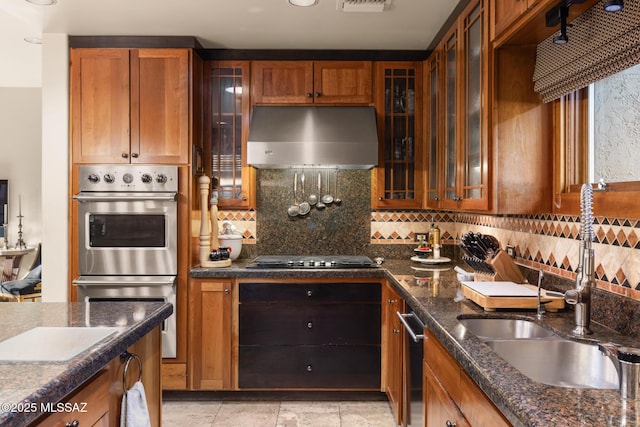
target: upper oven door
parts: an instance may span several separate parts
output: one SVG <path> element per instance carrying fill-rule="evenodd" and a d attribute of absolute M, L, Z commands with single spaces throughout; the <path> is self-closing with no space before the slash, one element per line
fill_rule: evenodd
<path fill-rule="evenodd" d="M 79 275 L 177 275 L 177 202 L 175 193 L 81 193 L 76 196 L 78 213 Z"/>

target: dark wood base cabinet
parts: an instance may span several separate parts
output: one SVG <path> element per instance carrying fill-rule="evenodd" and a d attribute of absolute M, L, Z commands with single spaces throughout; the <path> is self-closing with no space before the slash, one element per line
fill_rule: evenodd
<path fill-rule="evenodd" d="M 239 293 L 239 315 L 238 384 L 240 389 L 263 388 L 343 389 L 380 390 L 381 344 L 381 283 L 280 283 L 241 283 Z"/>

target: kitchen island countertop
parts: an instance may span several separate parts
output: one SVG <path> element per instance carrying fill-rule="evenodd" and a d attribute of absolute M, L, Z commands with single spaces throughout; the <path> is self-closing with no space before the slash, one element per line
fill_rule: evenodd
<path fill-rule="evenodd" d="M 4 303 L 0 315 L 0 321 L 4 327 L 0 331 L 0 342 L 36 327 L 117 327 L 118 331 L 67 361 L 61 362 L 30 362 L 10 361 L 0 362 L 0 377 L 2 381 L 0 388 L 0 426 L 24 426 L 35 420 L 42 414 L 40 408 L 57 403 L 77 387 L 89 379 L 112 360 L 148 333 L 172 313 L 172 307 L 170 303 L 148 302 L 137 302 L 48 303 Z"/>
<path fill-rule="evenodd" d="M 486 312 L 481 307 L 463 297 L 454 269 L 454 263 L 434 266 L 427 266 L 407 260 L 386 260 L 380 268 L 333 270 L 263 269 L 245 269 L 246 261 L 234 262 L 231 267 L 220 269 L 193 268 L 190 276 L 196 278 L 243 278 L 302 279 L 385 278 L 391 283 L 426 325 L 438 338 L 463 368 L 514 426 L 624 426 L 640 424 L 640 403 L 623 400 L 617 390 L 586 389 L 557 387 L 534 382 L 514 368 L 476 337 L 466 332 L 458 320 L 458 316 L 476 316 L 522 318 L 536 321 L 535 310 Z M 546 312 L 543 323 L 560 335 L 571 338 L 570 332 L 574 326 L 573 310 L 565 309 L 556 313 Z M 592 321 L 591 326 L 594 333 L 586 341 L 605 341 L 640 348 L 639 340 L 618 333 Z"/>

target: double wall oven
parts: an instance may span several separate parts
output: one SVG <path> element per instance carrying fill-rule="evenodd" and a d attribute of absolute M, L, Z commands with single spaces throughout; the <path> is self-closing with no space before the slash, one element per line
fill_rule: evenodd
<path fill-rule="evenodd" d="M 79 169 L 79 193 L 73 196 L 77 203 L 78 233 L 78 278 L 72 282 L 77 288 L 77 300 L 88 302 L 121 301 L 163 301 L 173 304 L 174 312 L 162 325 L 162 357 L 176 357 L 176 281 L 178 269 L 177 262 L 177 216 L 178 166 L 156 165 L 81 165 Z M 87 310 L 91 311 L 91 304 L 87 304 Z"/>

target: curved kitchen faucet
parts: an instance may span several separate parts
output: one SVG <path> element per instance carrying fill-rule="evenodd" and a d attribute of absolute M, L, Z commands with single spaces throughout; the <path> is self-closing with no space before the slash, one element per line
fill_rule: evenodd
<path fill-rule="evenodd" d="M 579 257 L 579 265 L 577 269 L 576 288 L 565 293 L 565 301 L 569 304 L 575 305 L 575 321 L 576 325 L 572 332 L 574 335 L 582 336 L 593 333 L 589 328 L 590 322 L 591 292 L 591 288 L 595 284 L 594 275 L 594 252 L 591 247 L 591 243 L 594 237 L 593 228 L 593 214 L 592 210 L 593 202 L 593 188 L 588 184 L 583 184 L 581 191 L 581 237 Z"/>

